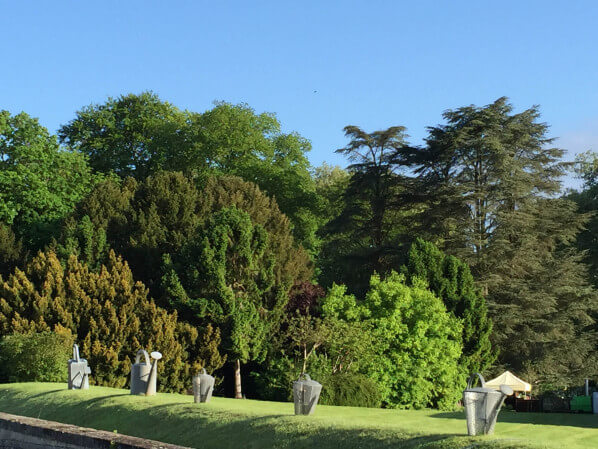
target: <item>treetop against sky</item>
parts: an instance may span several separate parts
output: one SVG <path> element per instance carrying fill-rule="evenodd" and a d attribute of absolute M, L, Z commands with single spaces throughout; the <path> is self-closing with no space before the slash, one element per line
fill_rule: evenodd
<path fill-rule="evenodd" d="M 271 0 L 253 4 L 237 1 L 218 4 L 211 2 L 161 2 L 140 0 L 127 2 L 78 3 L 66 2 L 1 2 L 0 35 L 6 69 L 0 76 L 0 106 L 14 113 L 26 111 L 54 132 L 86 104 L 104 102 L 108 96 L 151 90 L 181 108 L 204 112 L 216 100 L 247 103 L 258 111 L 276 112 L 286 132 L 295 130 L 312 141 L 311 162 L 317 165 L 324 161 L 345 165 L 343 158 L 332 151 L 346 144 L 342 128 L 350 123 L 371 131 L 394 125 L 406 126 L 412 143 L 419 144 L 426 134 L 426 127 L 440 123 L 442 111 L 470 104 L 485 105 L 506 94 L 518 110 L 541 104 L 542 119 L 552 126 L 551 135 L 561 137 L 557 144 L 573 153 L 598 147 L 598 120 L 598 61 L 594 58 L 598 4 L 592 1 L 510 1 L 495 3 L 464 1 L 443 2 L 343 1 L 286 3 Z"/>

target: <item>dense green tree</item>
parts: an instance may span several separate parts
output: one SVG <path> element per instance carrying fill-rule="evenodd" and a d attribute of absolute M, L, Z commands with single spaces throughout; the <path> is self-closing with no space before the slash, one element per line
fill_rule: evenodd
<path fill-rule="evenodd" d="M 222 331 L 224 352 L 234 364 L 235 384 L 235 398 L 242 398 L 241 379 L 241 363 L 263 360 L 267 352 L 269 340 L 278 327 L 287 298 L 286 292 L 275 290 L 274 257 L 269 245 L 268 233 L 261 225 L 253 224 L 248 214 L 234 207 L 219 210 L 212 215 L 205 229 L 173 260 L 166 259 L 167 264 L 163 279 L 166 292 L 171 303 L 188 321 L 199 323 L 207 321 L 217 324 Z"/>
<path fill-rule="evenodd" d="M 255 183 L 277 201 L 282 211 L 292 220 L 294 237 L 313 252 L 317 245 L 316 237 L 318 201 L 306 154 L 312 147 L 307 140 L 295 133 L 281 133 L 280 124 L 274 115 L 266 113 L 258 114 L 248 106 L 217 103 L 214 108 L 201 114 L 180 110 L 149 92 L 137 95 L 131 94 L 109 99 L 103 104 L 91 105 L 79 111 L 76 118 L 60 129 L 59 136 L 66 146 L 89 156 L 91 167 L 100 172 L 113 172 L 122 177 L 132 176 L 140 180 L 161 170 L 180 171 L 195 178 L 200 185 L 209 175 L 220 174 L 236 175 Z"/>
<path fill-rule="evenodd" d="M 588 288 L 585 269 L 571 245 L 587 218 L 578 214 L 570 201 L 553 199 L 560 191 L 565 165 L 561 160 L 563 150 L 551 147 L 552 139 L 547 136 L 548 126 L 540 121 L 537 106 L 516 114 L 505 97 L 483 107 L 470 106 L 444 112 L 446 124 L 431 128 L 426 144 L 416 155 L 417 168 L 422 211 L 414 222 L 425 225 L 420 234 L 468 263 L 488 300 L 494 324 L 494 346 L 500 350 L 499 363 L 539 381 L 577 378 L 583 373 L 592 374 L 590 351 L 595 337 L 587 330 L 598 307 L 595 293 Z M 571 346 L 573 341 L 577 341 L 575 352 Z"/>
<path fill-rule="evenodd" d="M 14 270 L 14 268 L 18 266 L 22 263 L 24 258 L 22 242 L 17 237 L 10 226 L 0 223 L 0 276 L 5 276 Z"/>
<path fill-rule="evenodd" d="M 429 289 L 443 301 L 448 311 L 461 320 L 463 327 L 463 351 L 460 363 L 469 373 L 484 372 L 496 360 L 496 351 L 492 349 L 490 340 L 492 329 L 492 322 L 488 316 L 488 308 L 485 300 L 475 283 L 468 266 L 455 257 L 446 255 L 433 244 L 418 238 L 412 245 L 408 254 L 408 259 L 403 271 L 410 286 L 416 284 L 421 280 L 427 282 Z"/>
<path fill-rule="evenodd" d="M 342 210 L 338 216 L 329 222 L 325 231 L 326 244 L 321 258 L 322 280 L 325 285 L 329 285 L 333 282 L 341 282 L 348 285 L 352 291 L 363 294 L 367 288 L 369 278 L 374 272 L 385 273 L 396 264 L 402 212 L 402 205 L 399 199 L 399 193 L 405 179 L 403 170 L 409 150 L 406 140 L 405 128 L 400 126 L 391 127 L 385 130 L 368 133 L 355 126 L 346 126 L 345 133 L 351 140 L 348 145 L 336 151 L 348 157 L 351 164 L 348 169 L 351 176 L 343 196 Z"/>
<path fill-rule="evenodd" d="M 567 198 L 573 201 L 577 204 L 579 212 L 591 215 L 584 228 L 577 236 L 577 244 L 580 250 L 584 251 L 586 255 L 586 260 L 589 265 L 589 270 L 594 286 L 598 286 L 598 175 L 598 154 L 591 152 L 581 153 L 576 158 L 575 168 L 578 175 L 584 181 L 584 185 L 580 191 L 573 191 L 568 193 Z"/>
<path fill-rule="evenodd" d="M 321 209 L 320 214 L 320 218 L 324 224 L 341 214 L 343 207 L 343 196 L 348 186 L 351 177 L 349 172 L 337 166 L 331 166 L 324 162 L 322 165 L 313 169 L 313 176 L 316 187 L 316 192 L 320 198 Z"/>
<path fill-rule="evenodd" d="M 276 261 L 274 269 L 277 285 L 288 291 L 295 283 L 310 279 L 312 272 L 312 265 L 306 252 L 299 243 L 293 237 L 291 220 L 279 209 L 276 199 L 270 197 L 263 192 L 256 184 L 245 181 L 236 176 L 218 176 L 209 178 L 201 192 L 202 209 L 213 212 L 233 206 L 248 213 L 253 223 L 264 227 L 269 236 L 269 241 Z"/>
<path fill-rule="evenodd" d="M 447 311 L 442 301 L 426 288 L 423 282 L 408 287 L 403 276 L 393 272 L 384 281 L 377 275 L 372 276 L 369 290 L 363 302 L 358 304 L 353 295 L 347 295 L 345 286 L 333 286 L 322 304 L 323 315 L 341 318 L 349 322 L 360 322 L 371 326 L 378 356 L 372 360 L 368 371 L 380 387 L 385 404 L 389 407 L 412 408 L 435 407 L 443 409 L 451 409 L 455 407 L 464 386 L 465 377 L 464 370 L 459 364 L 462 348 L 461 339 L 462 327 L 458 319 Z"/>
<path fill-rule="evenodd" d="M 473 267 L 475 275 L 483 281 L 490 275 L 493 260 L 492 245 L 499 243 L 492 239 L 498 227 L 512 220 L 518 210 L 540 197 L 557 195 L 561 189 L 560 178 L 566 168 L 560 160 L 564 150 L 549 147 L 553 140 L 547 136 L 548 126 L 538 121 L 540 115 L 537 106 L 519 113 L 513 113 L 513 106 L 503 97 L 484 107 L 469 106 L 447 111 L 443 114 L 446 124 L 430 128 L 425 147 L 418 151 L 415 158 L 421 183 L 418 187 L 425 193 L 425 208 L 419 220 L 431 231 L 436 231 L 429 240 L 438 242 L 441 247 L 459 256 Z"/>
<path fill-rule="evenodd" d="M 177 313 L 169 313 L 158 307 L 147 295 L 147 291 L 142 283 L 136 283 L 125 261 L 110 252 L 107 266 L 103 266 L 97 274 L 72 255 L 64 267 L 52 251 L 44 253 L 40 252 L 26 267 L 24 271 L 18 269 L 5 280 L 0 279 L 0 335 L 53 331 L 59 333 L 71 333 L 80 344 L 81 350 L 93 368 L 92 382 L 102 385 L 122 387 L 128 382 L 131 362 L 139 348 L 158 350 L 165 355 L 161 364 L 160 389 L 168 391 L 184 391 L 188 386 L 187 380 L 201 365 L 211 371 L 219 368 L 223 362 L 216 351 L 207 355 L 206 350 L 214 349 L 220 341 L 220 334 L 209 328 L 200 337 L 196 328 L 178 321 Z M 206 342 L 206 337 L 216 342 Z"/>
<path fill-rule="evenodd" d="M 318 199 L 310 172 L 310 164 L 305 154 L 311 150 L 311 143 L 296 133 L 281 133 L 280 124 L 273 114 L 265 113 L 258 114 L 246 104 L 234 105 L 227 103 L 217 103 L 214 108 L 203 113 L 197 122 L 203 151 L 209 159 L 209 166 L 221 174 L 235 175 L 256 184 L 276 200 L 281 210 L 292 220 L 294 237 L 307 248 L 314 249 L 316 245 L 315 234 L 317 223 Z"/>
<path fill-rule="evenodd" d="M 120 184 L 113 180 L 100 183 L 79 207 L 72 220 L 67 221 L 60 244 L 59 254 L 86 253 L 85 260 L 92 265 L 104 262 L 107 245 L 124 256 L 130 265 L 135 277 L 145 284 L 162 305 L 168 305 L 160 288 L 163 256 L 169 254 L 175 257 L 185 245 L 196 238 L 197 232 L 206 225 L 207 218 L 213 213 L 225 208 L 233 206 L 248 213 L 253 223 L 263 226 L 269 235 L 270 246 L 275 259 L 274 271 L 276 288 L 286 294 L 294 284 L 308 279 L 311 275 L 311 266 L 308 255 L 294 240 L 289 219 L 279 210 L 275 200 L 267 196 L 254 184 L 232 176 L 211 177 L 205 182 L 205 187 L 199 190 L 191 179 L 178 172 L 159 172 L 139 183 L 130 177 Z M 87 254 L 94 256 L 96 260 L 88 259 Z"/>
<path fill-rule="evenodd" d="M 493 339 L 500 352 L 498 361 L 534 382 L 562 387 L 583 382 L 586 377 L 593 378 L 596 374 L 595 348 L 597 343 L 595 320 L 598 309 L 598 298 L 583 260 L 583 254 L 574 247 L 575 238 L 586 219 L 577 212 L 575 205 L 570 201 L 562 199 L 538 199 L 535 204 L 519 209 L 510 227 L 500 227 L 493 238 L 507 243 L 492 249 L 496 258 L 492 270 L 492 274 L 486 282 L 488 290 L 488 300 L 494 324 Z"/>
<path fill-rule="evenodd" d="M 189 156 L 190 149 L 195 143 L 191 131 L 191 114 L 184 112 L 150 92 L 144 92 L 138 95 L 130 94 L 108 99 L 104 104 L 89 105 L 78 111 L 75 118 L 59 130 L 59 138 L 67 147 L 87 155 L 93 169 L 103 173 L 113 172 L 122 177 L 131 176 L 142 179 L 158 170 L 182 168 L 181 161 Z M 176 153 L 181 160 L 173 160 Z"/>
<path fill-rule="evenodd" d="M 72 354 L 73 337 L 70 332 L 56 333 L 47 331 L 38 333 L 5 335 L 0 341 L 0 381 L 5 382 L 67 382 L 67 371 L 65 367 Z"/>
<path fill-rule="evenodd" d="M 92 175 L 84 156 L 80 154 L 60 150 L 56 137 L 51 135 L 37 120 L 24 113 L 12 115 L 7 111 L 0 111 L 0 222 L 7 224 L 14 224 L 13 228 L 29 248 L 36 249 L 48 242 L 61 221 L 90 190 L 98 178 Z"/>

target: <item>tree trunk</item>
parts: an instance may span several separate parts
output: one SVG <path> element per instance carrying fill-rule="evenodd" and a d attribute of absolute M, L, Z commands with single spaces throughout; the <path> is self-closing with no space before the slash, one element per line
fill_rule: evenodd
<path fill-rule="evenodd" d="M 237 359 L 234 363 L 234 368 L 235 390 L 235 398 L 237 399 L 241 399 L 243 398 L 242 394 L 241 381 L 241 375 L 240 360 Z"/>

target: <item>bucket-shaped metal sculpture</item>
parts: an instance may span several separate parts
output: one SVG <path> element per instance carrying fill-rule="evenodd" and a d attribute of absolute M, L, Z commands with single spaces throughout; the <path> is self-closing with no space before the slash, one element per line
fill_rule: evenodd
<path fill-rule="evenodd" d="M 87 360 L 80 358 L 78 345 L 73 343 L 73 358 L 68 361 L 67 365 L 68 371 L 68 389 L 89 389 L 89 376 L 91 373 Z"/>
<path fill-rule="evenodd" d="M 132 395 L 143 395 L 150 396 L 156 394 L 157 378 L 157 361 L 162 358 L 162 354 L 156 351 L 151 353 L 151 358 L 154 359 L 153 363 L 150 362 L 150 357 L 146 351 L 142 349 L 137 352 L 135 362 L 132 366 L 131 373 L 131 381 L 130 390 Z M 143 355 L 144 361 L 140 360 Z"/>
<path fill-rule="evenodd" d="M 316 381 L 312 380 L 308 374 L 302 373 L 299 377 L 299 379 L 293 383 L 293 392 L 295 415 L 309 415 L 313 413 L 318 402 L 322 388 L 322 385 Z"/>
<path fill-rule="evenodd" d="M 463 402 L 465 409 L 468 433 L 471 436 L 493 433 L 499 411 L 506 397 L 513 394 L 513 390 L 508 385 L 501 385 L 499 391 L 484 387 L 485 383 L 484 379 L 481 374 L 477 373 L 471 375 L 468 381 L 467 386 L 463 393 Z M 481 387 L 473 387 L 477 377 L 480 381 Z"/>
<path fill-rule="evenodd" d="M 214 376 L 208 375 L 205 369 L 202 369 L 202 373 L 198 374 L 193 377 L 193 383 L 194 403 L 205 403 L 209 402 L 212 396 L 213 389 L 215 381 Z"/>

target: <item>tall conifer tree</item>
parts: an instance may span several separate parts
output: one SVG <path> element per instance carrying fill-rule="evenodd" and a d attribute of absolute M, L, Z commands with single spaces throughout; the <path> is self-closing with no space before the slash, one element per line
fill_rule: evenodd
<path fill-rule="evenodd" d="M 430 290 L 443 301 L 448 311 L 461 320 L 463 325 L 463 352 L 459 363 L 469 372 L 484 372 L 496 359 L 496 352 L 492 347 L 490 340 L 492 329 L 492 322 L 488 316 L 488 308 L 484 297 L 476 286 L 468 265 L 453 256 L 447 256 L 434 245 L 421 239 L 417 239 L 410 248 L 407 263 L 403 270 L 406 276 L 407 281 L 412 285 L 421 279 L 427 282 Z"/>
<path fill-rule="evenodd" d="M 550 147 L 553 140 L 547 136 L 548 126 L 540 121 L 537 106 L 516 114 L 506 98 L 501 98 L 486 107 L 469 106 L 445 112 L 446 124 L 431 128 L 426 147 L 417 154 L 417 168 L 421 191 L 425 193 L 424 209 L 419 218 L 429 230 L 429 237 L 451 254 L 458 255 L 471 265 L 474 273 L 488 298 L 495 326 L 494 338 L 501 354 L 500 361 L 505 365 L 544 382 L 564 381 L 592 373 L 591 352 L 596 336 L 587 329 L 598 306 L 596 294 L 588 286 L 579 254 L 571 248 L 571 243 L 587 218 L 577 213 L 570 201 L 553 199 L 560 191 L 565 166 L 561 159 L 564 150 Z"/>

